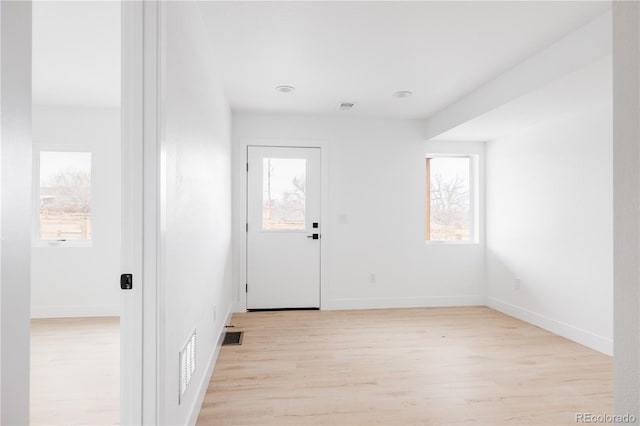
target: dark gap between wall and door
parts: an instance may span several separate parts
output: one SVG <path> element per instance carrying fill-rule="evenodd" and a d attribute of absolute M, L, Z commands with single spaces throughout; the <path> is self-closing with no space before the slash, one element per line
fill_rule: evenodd
<path fill-rule="evenodd" d="M 274 308 L 252 309 L 247 309 L 247 312 L 262 312 L 281 311 L 300 311 L 315 310 L 319 310 L 319 308 L 317 307 L 302 307 L 298 308 Z"/>

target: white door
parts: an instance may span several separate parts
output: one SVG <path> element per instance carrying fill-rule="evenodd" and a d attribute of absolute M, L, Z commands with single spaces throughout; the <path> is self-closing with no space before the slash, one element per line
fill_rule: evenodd
<path fill-rule="evenodd" d="M 320 148 L 258 147 L 248 147 L 247 248 L 247 309 L 316 308 L 320 307 L 320 246 L 321 242 L 320 205 Z"/>

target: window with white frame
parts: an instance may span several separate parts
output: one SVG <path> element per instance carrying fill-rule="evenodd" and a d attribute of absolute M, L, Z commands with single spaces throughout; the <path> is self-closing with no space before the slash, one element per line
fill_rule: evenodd
<path fill-rule="evenodd" d="M 88 152 L 53 150 L 43 150 L 36 151 L 36 181 L 37 204 L 36 239 L 41 242 L 59 244 L 70 242 L 89 242 L 92 238 L 91 191 L 92 153 Z"/>
<path fill-rule="evenodd" d="M 474 218 L 474 156 L 442 155 L 426 155 L 426 240 L 434 242 L 473 242 L 475 229 Z"/>

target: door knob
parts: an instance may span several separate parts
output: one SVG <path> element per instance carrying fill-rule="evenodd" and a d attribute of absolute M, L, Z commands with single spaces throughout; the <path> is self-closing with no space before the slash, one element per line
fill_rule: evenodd
<path fill-rule="evenodd" d="M 306 236 L 308 237 L 306 238 L 311 238 L 315 240 L 320 238 L 319 235 L 320 234 L 315 233 L 311 235 Z"/>

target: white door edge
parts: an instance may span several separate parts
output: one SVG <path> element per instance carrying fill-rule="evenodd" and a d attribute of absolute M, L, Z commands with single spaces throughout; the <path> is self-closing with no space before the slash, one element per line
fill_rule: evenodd
<path fill-rule="evenodd" d="M 121 273 L 133 273 L 133 289 L 121 292 L 120 342 L 121 346 L 120 371 L 120 422 L 124 425 L 142 424 L 142 419 L 142 312 L 142 277 L 140 252 L 142 247 L 139 218 L 143 208 L 137 200 L 141 200 L 141 186 L 142 180 L 140 175 L 142 159 L 142 122 L 141 61 L 143 45 L 142 40 L 142 4 L 138 2 L 121 2 L 122 30 L 122 72 L 121 76 L 122 92 L 121 106 L 122 162 L 122 231 Z"/>
<path fill-rule="evenodd" d="M 159 58 L 157 49 L 159 40 L 159 7 L 157 2 L 134 2 L 122 1 L 122 189 L 122 273 L 133 273 L 133 290 L 122 290 L 121 337 L 121 425 L 145 425 L 158 424 L 158 369 L 158 328 L 157 313 L 159 309 L 157 295 L 158 273 L 158 218 L 159 214 L 158 191 L 159 183 L 158 128 L 158 111 L 157 107 Z"/>

